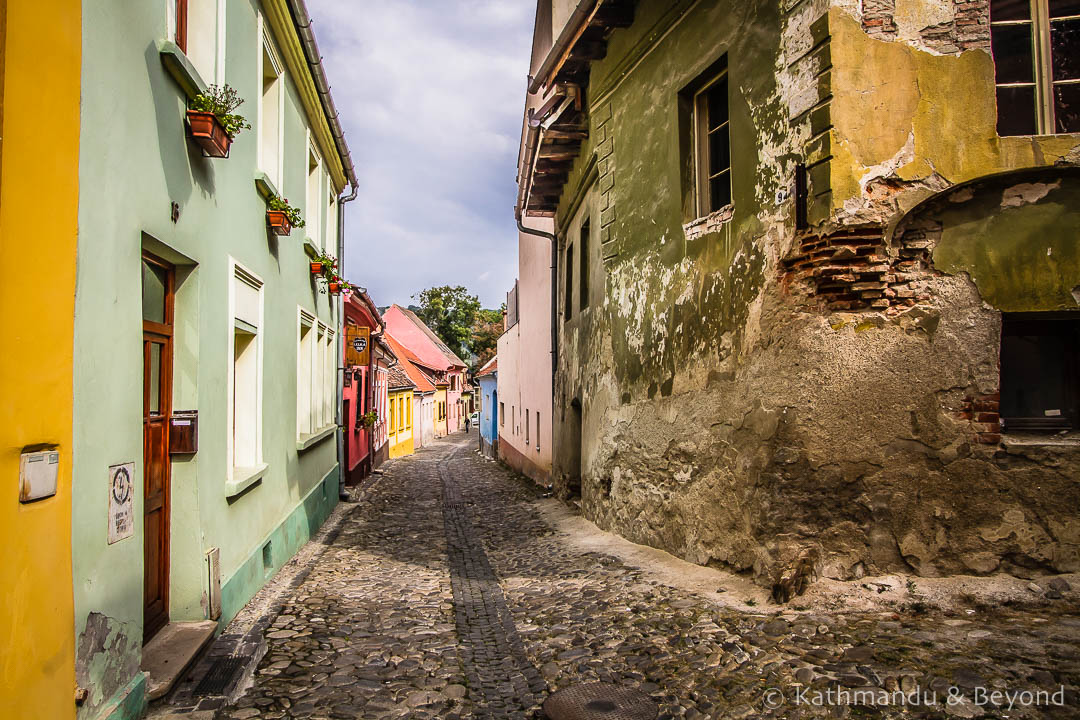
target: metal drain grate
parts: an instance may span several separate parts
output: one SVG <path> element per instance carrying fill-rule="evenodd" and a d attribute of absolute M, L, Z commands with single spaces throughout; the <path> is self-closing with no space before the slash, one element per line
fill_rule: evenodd
<path fill-rule="evenodd" d="M 249 658 L 243 657 L 229 657 L 217 658 L 191 694 L 196 697 L 218 695 L 223 695 L 246 663 Z"/>
<path fill-rule="evenodd" d="M 543 711 L 550 720 L 655 720 L 659 713 L 659 707 L 646 695 L 639 690 L 606 683 L 590 683 L 566 688 L 550 695 L 543 704 Z"/>

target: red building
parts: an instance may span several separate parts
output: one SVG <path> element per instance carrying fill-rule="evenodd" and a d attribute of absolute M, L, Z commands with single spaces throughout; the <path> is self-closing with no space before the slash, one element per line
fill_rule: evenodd
<path fill-rule="evenodd" d="M 343 421 L 345 482 L 352 484 L 367 476 L 378 463 L 375 459 L 380 447 L 380 431 L 385 429 L 384 411 L 377 397 L 376 380 L 379 374 L 379 353 L 374 346 L 382 328 L 383 320 L 377 308 L 366 292 L 346 292 L 344 303 L 345 342 L 344 357 L 345 378 L 344 382 L 342 417 Z M 378 417 L 375 423 L 365 422 L 372 418 L 368 415 L 373 409 Z"/>

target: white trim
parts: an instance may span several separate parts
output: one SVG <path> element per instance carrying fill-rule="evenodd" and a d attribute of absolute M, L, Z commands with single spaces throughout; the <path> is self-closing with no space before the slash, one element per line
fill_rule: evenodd
<path fill-rule="evenodd" d="M 243 471 L 244 467 L 258 467 L 263 465 L 263 365 L 264 361 L 265 303 L 264 282 L 254 273 L 229 256 L 228 290 L 227 354 L 226 358 L 227 374 L 225 387 L 227 412 L 226 434 L 227 438 L 227 483 L 234 483 L 236 471 Z M 234 427 L 236 410 L 234 404 L 235 382 L 235 333 L 236 303 L 235 284 L 238 279 L 258 292 L 258 324 L 255 339 L 256 360 L 255 423 L 255 462 L 248 466 L 235 466 Z"/>
<path fill-rule="evenodd" d="M 217 0 L 217 48 L 215 74 L 215 83 L 221 87 L 225 84 L 226 40 L 227 36 L 226 29 L 226 0 Z"/>

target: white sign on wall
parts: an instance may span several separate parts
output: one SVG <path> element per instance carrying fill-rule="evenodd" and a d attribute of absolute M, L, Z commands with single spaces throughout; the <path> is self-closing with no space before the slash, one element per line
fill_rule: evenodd
<path fill-rule="evenodd" d="M 108 544 L 113 544 L 134 534 L 133 497 L 134 493 L 133 479 L 134 475 L 134 463 L 126 463 L 109 467 L 108 535 Z"/>

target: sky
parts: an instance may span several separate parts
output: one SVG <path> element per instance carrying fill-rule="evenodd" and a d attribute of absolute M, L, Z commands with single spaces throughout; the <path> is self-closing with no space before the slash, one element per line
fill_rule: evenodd
<path fill-rule="evenodd" d="M 530 0 L 307 0 L 321 54 L 358 176 L 360 196 L 345 208 L 345 279 L 367 288 L 377 305 L 410 304 L 412 295 L 431 286 L 463 285 L 487 307 L 499 308 L 517 273 L 517 236 L 514 215 L 516 158 L 520 140 L 535 3 Z"/>

